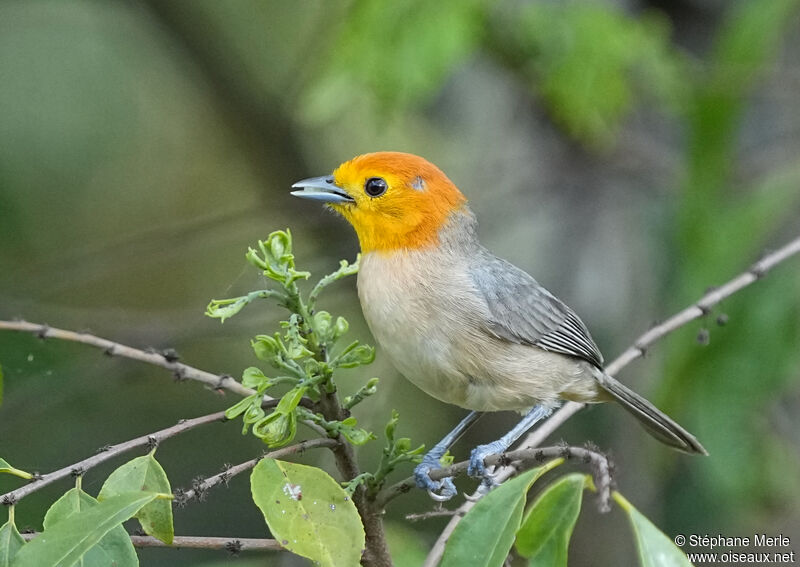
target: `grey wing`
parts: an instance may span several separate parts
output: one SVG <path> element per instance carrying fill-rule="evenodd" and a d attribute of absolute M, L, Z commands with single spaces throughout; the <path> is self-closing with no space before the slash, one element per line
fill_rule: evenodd
<path fill-rule="evenodd" d="M 469 268 L 474 285 L 485 298 L 491 317 L 486 329 L 495 336 L 514 343 L 534 345 L 545 350 L 581 358 L 602 369 L 604 359 L 585 325 L 573 311 L 544 288 L 530 275 L 513 265 L 486 252 Z"/>

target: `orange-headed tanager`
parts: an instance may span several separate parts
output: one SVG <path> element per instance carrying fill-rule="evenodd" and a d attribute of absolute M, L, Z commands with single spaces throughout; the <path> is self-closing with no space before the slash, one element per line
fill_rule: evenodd
<path fill-rule="evenodd" d="M 471 453 L 469 473 L 492 485 L 483 463 L 485 456 L 504 451 L 536 422 L 548 416 L 561 400 L 584 402 L 618 401 L 659 441 L 685 452 L 707 454 L 696 438 L 645 399 L 603 371 L 602 356 L 581 318 L 524 271 L 492 254 L 478 242 L 475 219 L 463 194 L 440 169 L 419 156 L 395 152 L 379 152 L 362 155 L 340 165 L 331 175 L 307 179 L 293 185 L 295 196 L 322 201 L 350 222 L 358 235 L 362 254 L 357 286 L 365 319 L 383 352 L 403 375 L 428 394 L 440 400 L 473 410 L 456 428 L 427 454 L 414 473 L 418 484 L 439 499 L 451 498 L 456 492 L 451 479 L 433 481 L 429 475 L 447 449 L 478 416 L 478 412 L 516 410 L 526 415 L 520 423 L 498 441 L 476 447 Z"/>

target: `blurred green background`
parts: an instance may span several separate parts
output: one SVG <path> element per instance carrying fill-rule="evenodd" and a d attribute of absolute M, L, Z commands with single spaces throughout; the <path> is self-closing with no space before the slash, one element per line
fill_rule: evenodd
<path fill-rule="evenodd" d="M 264 302 L 223 325 L 202 315 L 207 301 L 264 287 L 243 257 L 247 246 L 277 228 L 292 227 L 300 266 L 321 275 L 357 253 L 357 239 L 342 219 L 287 195 L 292 181 L 330 172 L 338 163 L 362 152 L 392 149 L 422 154 L 445 170 L 472 202 L 486 246 L 529 271 L 580 313 L 609 361 L 650 326 L 741 271 L 761 254 L 800 233 L 800 12 L 797 0 L 632 0 L 612 2 L 416 1 L 17 1 L 0 1 L 0 318 L 18 317 L 98 334 L 136 347 L 175 348 L 188 364 L 235 375 L 256 362 L 248 338 L 273 329 L 282 312 Z M 684 457 L 653 442 L 625 413 L 607 405 L 582 412 L 555 435 L 575 445 L 590 439 L 614 454 L 620 490 L 668 534 L 787 535 L 800 553 L 800 267 L 795 259 L 656 346 L 621 376 L 697 435 L 712 455 L 708 458 Z M 92 348 L 0 332 L 0 360 L 6 376 L 0 416 L 0 455 L 19 468 L 47 472 L 91 455 L 96 449 L 228 406 L 233 401 L 191 383 L 174 383 L 166 371 L 107 357 Z M 393 408 L 401 413 L 400 433 L 430 446 L 465 413 L 424 396 L 389 367 L 379 352 L 371 369 L 341 375 L 342 391 L 352 392 L 373 374 L 382 378 L 378 395 L 357 409 L 360 421 L 379 433 Z M 233 425 L 211 425 L 163 444 L 158 455 L 176 487 L 258 454 L 264 447 Z M 177 534 L 264 537 L 265 527 L 243 477 L 176 512 Z M 625 518 L 619 511 L 601 517 L 587 501 L 571 547 L 571 565 L 631 565 L 635 553 Z M 425 495 L 413 493 L 393 502 L 386 517 L 399 563 L 413 566 L 443 528 L 445 521 L 405 522 L 404 515 L 432 508 Z M 347 317 L 356 338 L 370 340 L 357 303 L 354 279 L 331 289 L 322 306 Z M 216 565 L 225 561 L 222 552 L 142 550 L 143 565 Z M 69 484 L 63 481 L 24 500 L 17 508 L 18 526 L 39 529 L 44 510 Z M 456 457 L 504 432 L 516 416 L 499 414 L 484 418 L 455 448 Z M 241 560 L 239 564 L 303 565 L 297 558 L 277 554 Z M 93 494 L 120 460 L 86 475 L 83 487 Z M 359 450 L 364 466 L 377 462 L 382 440 Z M 0 493 L 19 484 L 0 477 Z M 711 334 L 707 347 L 697 340 L 706 328 Z"/>

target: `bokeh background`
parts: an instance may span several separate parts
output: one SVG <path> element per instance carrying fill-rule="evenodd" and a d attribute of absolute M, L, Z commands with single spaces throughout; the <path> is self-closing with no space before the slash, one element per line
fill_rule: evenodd
<path fill-rule="evenodd" d="M 223 325 L 202 315 L 209 299 L 236 295 L 264 285 L 244 259 L 245 248 L 275 229 L 292 227 L 299 264 L 320 276 L 357 252 L 356 238 L 345 222 L 317 206 L 288 196 L 292 181 L 330 172 L 338 163 L 362 152 L 390 149 L 419 153 L 442 167 L 466 193 L 478 218 L 486 246 L 529 271 L 582 315 L 609 360 L 649 327 L 749 266 L 759 255 L 800 232 L 800 12 L 797 0 L 631 0 L 584 2 L 448 0 L 426 1 L 33 1 L 1 0 L 0 5 L 0 318 L 16 317 L 96 334 L 138 347 L 175 348 L 188 364 L 235 375 L 256 362 L 248 338 L 274 329 L 282 313 L 272 304 L 255 305 Z M 654 347 L 620 376 L 695 433 L 712 456 L 690 458 L 660 447 L 616 407 L 585 410 L 554 436 L 577 445 L 591 439 L 615 456 L 619 489 L 668 534 L 786 534 L 800 553 L 800 267 L 795 259 Z M 22 469 L 50 471 L 91 454 L 98 448 L 226 407 L 234 401 L 139 363 L 106 357 L 94 349 L 6 332 L 0 335 L 5 392 L 0 412 L 0 455 Z M 351 393 L 372 376 L 381 376 L 379 393 L 356 411 L 361 422 L 379 434 L 393 407 L 401 413 L 400 432 L 430 446 L 465 413 L 424 396 L 389 367 L 379 352 L 374 366 L 341 375 L 342 391 Z M 264 447 L 233 425 L 212 425 L 164 443 L 158 454 L 176 487 L 258 454 Z M 175 514 L 178 534 L 265 537 L 265 527 L 243 476 Z M 633 565 L 636 557 L 626 520 L 618 510 L 601 517 L 587 499 L 571 548 L 571 565 Z M 431 509 L 424 495 L 412 493 L 392 503 L 387 519 L 398 564 L 417 565 L 445 521 L 407 522 L 404 515 Z M 349 318 L 353 336 L 369 341 L 351 279 L 338 283 L 323 300 L 324 308 Z M 227 565 L 221 552 L 142 550 L 143 565 Z M 69 485 L 64 481 L 25 500 L 17 507 L 18 526 L 39 529 L 43 512 Z M 457 457 L 504 432 L 516 416 L 499 414 L 484 418 L 455 449 Z M 301 565 L 297 558 L 277 554 L 239 558 L 239 564 Z M 88 474 L 83 486 L 94 494 L 118 461 Z M 378 460 L 381 440 L 358 450 L 365 468 Z M 0 477 L 0 493 L 19 484 Z"/>

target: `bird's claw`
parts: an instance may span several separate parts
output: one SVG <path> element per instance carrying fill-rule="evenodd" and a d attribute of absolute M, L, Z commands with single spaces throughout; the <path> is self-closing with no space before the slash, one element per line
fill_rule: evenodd
<path fill-rule="evenodd" d="M 472 450 L 467 471 L 467 475 L 480 479 L 481 483 L 479 489 L 480 494 L 485 494 L 497 485 L 494 474 L 486 468 L 484 461 L 487 456 L 492 455 L 500 451 L 504 450 L 504 447 L 499 447 L 492 443 L 484 445 L 479 445 Z"/>
<path fill-rule="evenodd" d="M 433 480 L 430 476 L 431 471 L 441 468 L 438 459 L 429 459 L 425 458 L 414 470 L 414 477 L 418 487 L 426 490 L 431 498 L 439 502 L 447 501 L 458 493 L 453 482 L 452 477 L 446 477 L 440 480 Z"/>

